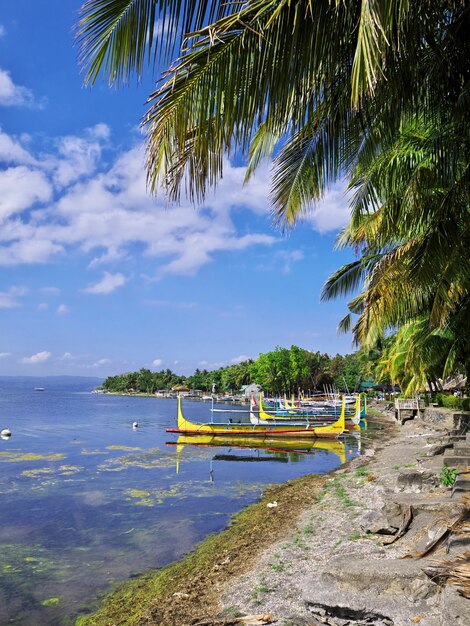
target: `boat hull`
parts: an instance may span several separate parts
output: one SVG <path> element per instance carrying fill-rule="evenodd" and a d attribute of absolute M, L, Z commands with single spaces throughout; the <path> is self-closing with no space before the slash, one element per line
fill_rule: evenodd
<path fill-rule="evenodd" d="M 286 424 L 251 424 L 209 423 L 193 423 L 186 419 L 182 413 L 181 398 L 178 396 L 178 428 L 174 428 L 166 429 L 166 432 L 188 435 L 199 435 L 226 436 L 229 434 L 233 436 L 245 436 L 265 438 L 281 437 L 286 438 L 315 438 L 320 437 L 335 438 L 342 434 L 345 430 L 344 407 L 338 420 L 331 424 L 319 425 L 313 425 L 306 423 L 294 426 Z"/>
<path fill-rule="evenodd" d="M 189 435 L 198 435 L 205 434 L 213 436 L 228 436 L 226 435 L 241 436 L 246 435 L 252 437 L 257 437 L 269 439 L 275 437 L 288 438 L 290 437 L 297 438 L 338 437 L 343 431 L 332 430 L 327 427 L 318 427 L 286 429 L 284 425 L 280 430 L 275 427 L 266 427 L 258 428 L 252 425 L 247 425 L 247 429 L 235 429 L 225 428 L 221 424 L 219 428 L 215 425 L 209 428 L 210 425 L 201 425 L 197 430 L 187 429 L 165 429 L 169 433 L 175 433 Z M 322 432 L 321 428 L 325 428 Z"/>

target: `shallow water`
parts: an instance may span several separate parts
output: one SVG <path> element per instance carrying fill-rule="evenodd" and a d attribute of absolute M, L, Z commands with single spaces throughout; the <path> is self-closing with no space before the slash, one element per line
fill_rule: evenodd
<path fill-rule="evenodd" d="M 312 449 L 277 449 L 279 443 L 262 448 L 239 447 L 232 442 L 215 447 L 202 440 L 199 445 L 178 443 L 178 436 L 165 433 L 165 428 L 175 426 L 176 401 L 141 397 L 125 397 L 91 394 L 86 386 L 45 384 L 45 391 L 35 391 L 31 380 L 0 382 L 0 429 L 11 428 L 12 438 L 0 441 L 0 624 L 37 625 L 72 624 L 78 614 L 89 611 L 101 594 L 111 589 L 114 584 L 151 568 L 163 566 L 181 557 L 206 535 L 224 528 L 232 514 L 258 498 L 265 484 L 282 482 L 309 473 L 327 473 L 346 459 L 359 454 L 359 437 L 349 437 L 344 443 Z M 184 415 L 193 420 L 210 420 L 209 404 L 184 402 Z M 139 429 L 132 430 L 133 421 L 139 422 Z"/>

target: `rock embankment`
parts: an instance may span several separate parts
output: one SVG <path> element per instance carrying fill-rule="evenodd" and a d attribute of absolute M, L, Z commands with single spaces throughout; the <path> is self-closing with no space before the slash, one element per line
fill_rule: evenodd
<path fill-rule="evenodd" d="M 237 615 L 257 614 L 268 617 L 258 623 L 270 623 L 282 626 L 403 626 L 413 624 L 424 626 L 468 626 L 470 622 L 470 496 L 468 490 L 468 467 L 460 464 L 455 490 L 442 485 L 444 453 L 447 460 L 462 454 L 468 441 L 463 437 L 453 440 L 449 433 L 455 428 L 450 414 L 447 419 L 433 411 L 423 418 L 405 422 L 385 445 L 378 438 L 364 455 L 332 474 L 317 497 L 282 540 L 272 545 L 258 558 L 256 566 L 239 578 L 229 580 L 222 595 L 223 612 L 209 624 L 237 624 Z M 393 417 L 382 417 L 389 426 Z M 457 443 L 454 453 L 448 451 Z"/>

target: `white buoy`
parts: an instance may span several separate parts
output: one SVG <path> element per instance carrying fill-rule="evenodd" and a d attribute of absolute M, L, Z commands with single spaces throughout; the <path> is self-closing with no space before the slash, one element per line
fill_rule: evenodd
<path fill-rule="evenodd" d="M 133 429 L 137 429 L 139 426 L 138 422 L 133 422 L 132 427 Z"/>
<path fill-rule="evenodd" d="M 0 434 L 3 438 L 7 438 L 11 436 L 11 431 L 8 429 L 3 429 L 0 433 Z"/>

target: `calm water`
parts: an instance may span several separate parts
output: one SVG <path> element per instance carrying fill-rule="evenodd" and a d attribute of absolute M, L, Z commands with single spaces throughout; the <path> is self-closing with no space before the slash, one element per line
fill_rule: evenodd
<path fill-rule="evenodd" d="M 0 430 L 9 427 L 13 434 L 9 440 L 0 441 L 0 624 L 43 625 L 72 624 L 76 616 L 91 609 L 99 596 L 114 584 L 149 569 L 165 565 L 181 557 L 206 535 L 224 528 L 232 514 L 258 498 L 265 484 L 282 482 L 307 473 L 325 473 L 335 468 L 346 458 L 358 454 L 358 439 L 351 438 L 333 450 L 323 449 L 288 451 L 230 446 L 177 445 L 177 436 L 165 433 L 165 428 L 175 426 L 176 401 L 151 398 L 132 398 L 90 394 L 91 385 L 81 383 L 82 390 L 52 381 L 44 383 L 45 391 L 35 391 L 31 380 L 0 382 Z M 191 419 L 210 420 L 210 405 L 187 401 L 184 405 L 185 415 Z M 131 428 L 135 420 L 141 425 L 136 431 Z"/>

